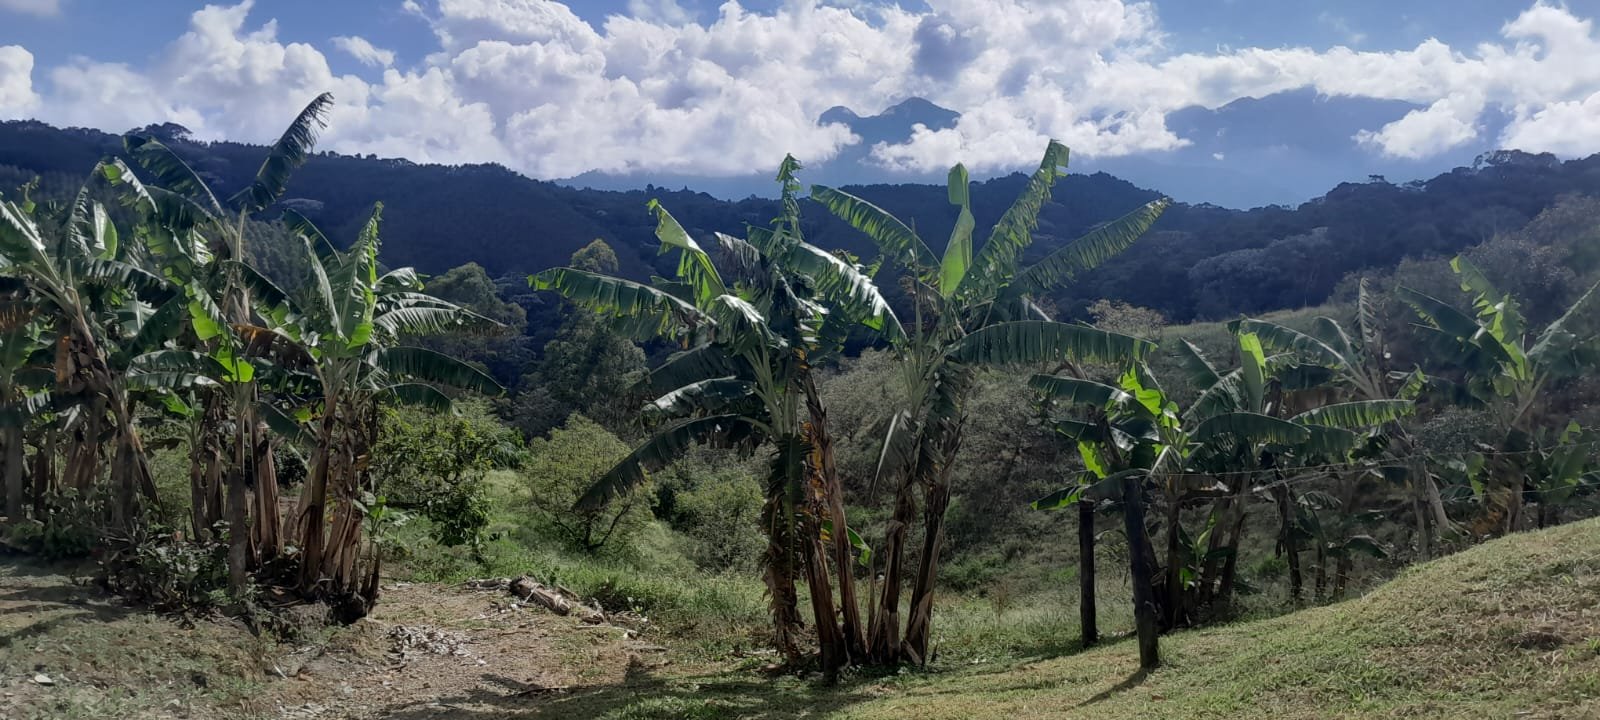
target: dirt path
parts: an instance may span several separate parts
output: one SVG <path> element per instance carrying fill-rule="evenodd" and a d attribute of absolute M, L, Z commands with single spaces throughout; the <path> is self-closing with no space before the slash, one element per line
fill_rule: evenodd
<path fill-rule="evenodd" d="M 295 647 L 253 637 L 239 623 L 216 619 L 187 623 L 124 608 L 61 570 L 0 561 L 0 720 L 67 717 L 122 718 L 424 718 L 571 717 L 571 698 L 626 691 L 630 687 L 649 684 L 672 663 L 671 652 L 619 627 L 589 625 L 520 603 L 505 592 L 422 584 L 389 584 L 371 618 Z"/>

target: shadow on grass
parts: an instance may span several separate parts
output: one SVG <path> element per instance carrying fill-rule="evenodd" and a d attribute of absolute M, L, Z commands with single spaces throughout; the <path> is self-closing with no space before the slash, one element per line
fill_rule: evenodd
<path fill-rule="evenodd" d="M 714 720 L 757 716 L 770 718 L 824 716 L 870 698 L 860 684 L 843 684 L 831 687 L 809 682 L 774 680 L 752 675 L 714 675 L 662 678 L 631 669 L 620 683 L 564 688 L 541 688 L 499 675 L 484 674 L 478 688 L 405 706 L 386 708 L 383 717 L 395 720 L 521 718 L 564 718 L 675 719 Z"/>
<path fill-rule="evenodd" d="M 1118 694 L 1132 689 L 1140 685 L 1149 677 L 1150 671 L 1142 668 L 1116 685 L 1091 697 L 1078 705 L 1077 708 L 1084 708 L 1107 700 Z"/>
<path fill-rule="evenodd" d="M 136 611 L 107 603 L 103 594 L 92 588 L 77 584 L 62 574 L 62 569 L 24 563 L 0 563 L 0 614 L 6 621 L 0 623 L 0 650 L 8 649 L 21 641 L 44 635 L 59 627 L 87 622 L 113 622 Z"/>

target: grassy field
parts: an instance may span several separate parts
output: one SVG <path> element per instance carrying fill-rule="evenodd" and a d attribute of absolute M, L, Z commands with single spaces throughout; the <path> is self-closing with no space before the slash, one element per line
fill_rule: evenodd
<path fill-rule="evenodd" d="M 806 717 L 889 718 L 1198 718 L 1464 717 L 1600 718 L 1600 521 L 1590 521 L 1500 540 L 1412 570 L 1360 599 L 1276 618 L 1177 634 L 1163 640 L 1164 667 L 1147 675 L 1137 672 L 1137 650 L 1126 640 L 1077 655 L 974 666 L 940 673 L 904 673 L 886 678 L 858 678 L 831 690 L 795 680 L 769 682 L 738 674 L 688 678 L 573 696 L 540 709 L 538 716 L 637 718 Z"/>
<path fill-rule="evenodd" d="M 948 596 L 934 624 L 941 655 L 930 669 L 855 673 L 833 688 L 820 686 L 813 677 L 770 677 L 762 672 L 772 655 L 730 647 L 728 636 L 704 643 L 689 626 L 651 630 L 638 637 L 517 605 L 504 595 L 443 583 L 393 583 L 372 619 L 322 637 L 282 645 L 256 638 L 226 619 L 184 623 L 117 606 L 52 569 L 0 564 L 0 718 L 112 717 L 385 718 L 959 718 L 975 717 L 1156 718 L 1491 717 L 1600 718 L 1600 519 L 1502 539 L 1411 570 L 1357 599 L 1270 619 L 1245 621 L 1163 638 L 1164 667 L 1148 675 L 1137 673 L 1136 650 L 1125 637 L 1079 653 L 1071 596 L 1030 595 L 1005 604 L 964 596 Z M 655 574 L 627 580 L 629 593 L 660 586 L 657 602 L 686 618 L 704 612 L 703 603 L 731 602 L 725 632 L 760 615 L 747 583 L 720 588 Z M 1103 624 L 1111 633 L 1127 628 L 1123 601 L 1107 588 Z M 561 567 L 576 584 L 601 583 L 605 569 L 588 576 Z M 411 648 L 401 640 L 425 636 L 447 652 Z"/>

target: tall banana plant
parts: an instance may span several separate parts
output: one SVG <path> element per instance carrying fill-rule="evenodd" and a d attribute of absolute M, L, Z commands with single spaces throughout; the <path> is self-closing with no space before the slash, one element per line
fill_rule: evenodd
<path fill-rule="evenodd" d="M 278 511 L 278 487 L 266 431 L 257 413 L 260 391 L 253 367 L 244 356 L 248 337 L 263 330 L 255 311 L 262 298 L 253 297 L 253 289 L 269 285 L 246 263 L 245 234 L 250 219 L 274 204 L 284 193 L 292 173 L 307 160 L 333 96 L 324 92 L 305 106 L 270 149 L 250 184 L 224 201 L 172 149 L 153 137 L 130 135 L 124 139 L 125 153 L 149 173 L 148 184 L 115 167 L 106 177 L 124 186 L 141 215 L 140 235 L 153 266 L 184 293 L 186 302 L 164 307 L 150 334 L 208 355 L 225 370 L 201 397 L 191 456 L 194 499 L 216 498 L 196 505 L 195 531 L 204 534 L 212 521 L 225 518 L 230 529 L 229 575 L 236 590 L 242 587 L 251 568 L 280 554 L 283 546 L 282 521 Z M 225 483 L 226 499 L 222 499 L 217 483 Z M 226 468 L 226 479 L 218 478 L 220 468 Z M 248 517 L 253 504 L 257 516 Z"/>
<path fill-rule="evenodd" d="M 293 302 L 282 302 L 283 325 L 252 342 L 298 345 L 303 348 L 304 368 L 313 378 L 316 421 L 310 476 L 300 497 L 294 520 L 299 540 L 301 590 L 311 596 L 331 600 L 344 621 L 363 617 L 376 601 L 379 558 L 375 548 L 363 548 L 363 526 L 372 507 L 369 455 L 377 439 L 380 403 L 396 402 L 448 409 L 452 402 L 445 389 L 469 390 L 494 395 L 504 390 L 482 371 L 441 353 L 401 344 L 408 336 L 492 326 L 495 322 L 423 292 L 422 279 L 412 268 L 379 271 L 381 204 L 348 250 L 338 251 L 313 224 L 291 215 L 291 227 L 302 240 L 312 276 L 305 289 Z M 331 502 L 333 517 L 326 516 Z"/>
<path fill-rule="evenodd" d="M 1428 340 L 1440 362 L 1464 374 L 1466 393 L 1489 411 L 1495 422 L 1494 458 L 1485 499 L 1488 511 L 1480 527 L 1483 531 L 1512 532 L 1522 527 L 1524 496 L 1544 483 L 1539 477 L 1529 478 L 1531 469 L 1563 466 L 1544 462 L 1546 454 L 1560 451 L 1560 442 L 1550 446 L 1549 439 L 1567 435 L 1556 430 L 1571 423 L 1545 417 L 1544 410 L 1550 389 L 1558 381 L 1593 372 L 1600 359 L 1600 282 L 1590 288 L 1559 318 L 1537 334 L 1527 327 L 1516 299 L 1496 289 L 1483 272 L 1462 255 L 1450 261 L 1463 291 L 1472 295 L 1473 311 L 1462 311 L 1445 302 L 1409 288 L 1397 288 L 1396 293 L 1422 320 L 1416 329 Z"/>
<path fill-rule="evenodd" d="M 140 438 L 124 379 L 108 365 L 113 341 L 106 324 L 116 318 L 116 309 L 140 303 L 139 293 L 158 294 L 164 283 L 130 263 L 108 210 L 90 198 L 90 186 L 86 184 L 57 225 L 32 203 L 0 200 L 0 272 L 23 280 L 36 307 L 57 337 L 54 368 L 53 402 L 71 406 L 66 419 L 72 429 L 62 481 L 67 486 L 86 494 L 97 485 L 102 466 L 109 466 L 109 517 L 116 526 L 131 527 L 140 515 L 140 498 L 154 504 L 156 495 L 144 446 Z M 101 444 L 109 440 L 113 455 L 108 464 L 102 459 Z"/>
<path fill-rule="evenodd" d="M 800 616 L 794 577 L 806 576 L 824 671 L 830 676 L 865 648 L 865 632 L 855 594 L 853 570 L 860 541 L 846 524 L 841 484 L 836 471 L 826 413 L 815 386 L 812 369 L 838 350 L 851 326 L 862 326 L 896 342 L 905 336 L 900 323 L 862 267 L 804 242 L 799 217 L 797 163 L 790 157 L 780 167 L 783 212 L 770 228 L 749 227 L 746 240 L 717 234 L 728 263 L 721 270 L 664 207 L 651 202 L 663 253 L 678 253 L 676 277 L 649 286 L 569 268 L 552 269 L 529 278 L 533 288 L 554 291 L 641 338 L 666 337 L 682 341 L 688 348 L 649 374 L 641 385 L 657 398 L 645 407 L 644 418 L 658 426 L 654 434 L 600 479 L 579 504 L 594 507 L 645 482 L 648 473 L 665 467 L 693 444 L 774 448 L 761 520 L 768 540 L 764 573 L 770 596 L 775 643 L 790 659 L 798 659 Z"/>
<path fill-rule="evenodd" d="M 1233 433 L 1231 421 L 1215 437 L 1227 443 L 1227 453 L 1213 453 L 1210 468 L 1234 478 L 1229 492 L 1218 499 L 1213 512 L 1221 527 L 1210 538 L 1210 558 L 1202 578 L 1199 602 L 1228 597 L 1233 589 L 1247 503 L 1255 490 L 1265 488 L 1279 501 L 1283 540 L 1290 544 L 1289 554 L 1294 557 L 1294 483 L 1305 479 L 1298 467 L 1343 464 L 1380 428 L 1391 428 L 1413 409 L 1411 398 L 1345 399 L 1329 384 L 1339 377 L 1340 370 L 1311 363 L 1291 352 L 1268 356 L 1262 336 L 1248 330 L 1246 320 L 1231 324 L 1237 340 L 1240 368 L 1220 374 L 1197 348 L 1185 341 L 1181 349 L 1193 382 L 1207 387 L 1190 407 L 1189 418 L 1204 425 L 1220 423 L 1222 418 L 1252 415 L 1298 426 L 1302 431 L 1254 437 Z M 1269 324 L 1250 326 L 1283 333 L 1295 332 Z M 1339 330 L 1331 321 L 1318 326 Z M 1355 353 L 1345 341 L 1346 353 Z"/>
<path fill-rule="evenodd" d="M 48 405 L 49 345 L 42 336 L 42 325 L 38 320 L 39 310 L 32 301 L 25 282 L 20 278 L 0 275 L 0 476 L 3 480 L 5 516 L 17 521 L 24 517 L 29 493 L 25 448 L 25 432 L 30 421 Z"/>
<path fill-rule="evenodd" d="M 964 166 L 956 165 L 948 175 L 948 198 L 958 218 L 942 254 L 936 254 L 909 225 L 875 205 L 839 189 L 813 185 L 810 197 L 869 237 L 910 282 L 914 321 L 897 347 L 901 360 L 901 402 L 889 422 L 878 471 L 879 481 L 897 481 L 893 515 L 882 552 L 884 581 L 871 609 L 868 648 L 873 661 L 923 663 L 928 659 L 934 594 L 951 488 L 951 470 L 961 445 L 964 409 L 975 369 L 1069 362 L 1101 362 L 1118 364 L 1143 357 L 1154 345 L 1133 337 L 1051 321 L 1034 300 L 1129 247 L 1152 226 L 1170 202 L 1158 199 L 1057 249 L 1032 266 L 1022 267 L 1021 255 L 1032 243 L 1040 214 L 1068 161 L 1068 148 L 1052 141 L 1020 196 L 1002 216 L 981 247 L 974 248 L 969 176 Z M 924 536 L 910 599 L 910 613 L 901 629 L 901 595 L 907 569 L 907 535 L 915 520 L 917 488 L 922 488 Z"/>
<path fill-rule="evenodd" d="M 1416 367 L 1408 372 L 1389 367 L 1390 347 L 1383 333 L 1376 295 L 1364 278 L 1359 285 L 1354 334 L 1334 319 L 1322 315 L 1314 319 L 1308 333 L 1269 321 L 1245 318 L 1229 324 L 1234 333 L 1254 333 L 1266 349 L 1294 357 L 1296 362 L 1324 369 L 1332 375 L 1329 384 L 1342 397 L 1352 402 L 1417 401 L 1428 380 Z M 1426 560 L 1433 555 L 1436 536 L 1453 528 L 1435 478 L 1416 442 L 1402 423 L 1390 423 L 1382 429 L 1391 441 L 1384 454 L 1384 465 L 1400 470 L 1411 489 L 1419 555 Z"/>
<path fill-rule="evenodd" d="M 1241 531 L 1238 519 L 1250 494 L 1262 488 L 1257 477 L 1276 479 L 1264 487 L 1283 486 L 1285 476 L 1293 476 L 1295 465 L 1336 456 L 1344 459 L 1360 445 L 1361 435 L 1408 411 L 1409 403 L 1369 402 L 1325 404 L 1283 418 L 1285 376 L 1299 366 L 1266 359 L 1253 335 L 1243 334 L 1240 339 L 1244 367 L 1228 373 L 1212 372 L 1211 388 L 1185 413 L 1165 394 L 1148 367 L 1140 363 L 1129 368 L 1114 386 L 1071 376 L 1036 375 L 1030 383 L 1051 400 L 1075 411 L 1056 425 L 1057 432 L 1077 443 L 1085 474 L 1081 482 L 1034 502 L 1035 509 L 1069 507 L 1084 499 L 1116 497 L 1115 484 L 1132 475 L 1155 488 L 1162 504 L 1166 546 L 1164 570 L 1149 580 L 1163 626 L 1170 629 L 1191 622 L 1195 611 L 1208 600 L 1226 596 L 1231 577 L 1227 568 L 1236 561 Z M 1182 509 L 1208 501 L 1214 503 L 1205 530 L 1192 534 L 1183 528 Z M 1135 547 L 1154 566 L 1154 548 Z"/>

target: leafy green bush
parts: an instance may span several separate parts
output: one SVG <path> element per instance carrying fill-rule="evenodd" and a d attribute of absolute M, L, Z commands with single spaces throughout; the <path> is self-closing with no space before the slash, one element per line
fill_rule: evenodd
<path fill-rule="evenodd" d="M 569 548 L 586 554 L 625 553 L 631 540 L 650 519 L 646 493 L 641 488 L 614 499 L 603 507 L 587 510 L 574 510 L 574 505 L 591 486 L 629 452 L 629 448 L 617 437 L 585 416 L 573 414 L 564 426 L 551 431 L 549 437 L 534 440 L 529 447 L 529 461 L 521 474 L 537 530 Z"/>
<path fill-rule="evenodd" d="M 766 542 L 758 527 L 762 501 L 759 479 L 745 463 L 730 462 L 727 453 L 711 454 L 707 452 L 693 454 L 661 476 L 657 513 L 686 539 L 685 553 L 702 569 L 718 572 L 729 571 L 754 572 Z"/>
<path fill-rule="evenodd" d="M 490 521 L 491 505 L 484 479 L 489 470 L 517 463 L 521 436 L 495 422 L 482 403 L 460 403 L 458 414 L 433 413 L 415 409 L 385 409 L 380 439 L 373 452 L 376 485 L 383 504 L 392 509 L 414 512 L 430 519 L 435 541 L 448 547 L 465 545 L 477 552 L 483 541 L 483 534 Z"/>

